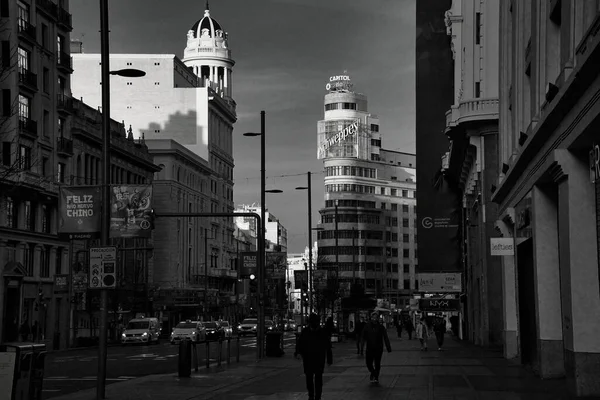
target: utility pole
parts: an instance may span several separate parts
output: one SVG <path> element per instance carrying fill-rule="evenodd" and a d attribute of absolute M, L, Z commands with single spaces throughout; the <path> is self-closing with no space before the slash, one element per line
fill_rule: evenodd
<path fill-rule="evenodd" d="M 311 191 L 311 171 L 307 172 L 308 188 L 308 224 L 309 258 L 308 268 L 309 282 L 309 290 L 310 294 L 309 299 L 309 304 L 311 313 L 313 309 L 313 295 L 314 297 L 312 270 L 313 263 L 312 230 L 312 206 L 311 202 L 312 198 Z"/>

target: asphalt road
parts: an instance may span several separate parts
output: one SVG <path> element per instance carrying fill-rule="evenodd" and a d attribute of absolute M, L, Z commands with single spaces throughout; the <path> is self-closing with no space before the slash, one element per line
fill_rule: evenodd
<path fill-rule="evenodd" d="M 139 345 L 113 346 L 108 348 L 106 381 L 107 385 L 143 376 L 154 374 L 177 373 L 178 351 L 178 345 L 172 345 L 164 339 L 158 345 Z M 97 347 L 87 349 L 74 349 L 50 353 L 46 356 L 43 390 L 43 399 L 49 399 L 53 397 L 95 387 L 98 366 Z M 240 337 L 240 356 L 256 353 L 256 337 Z M 218 346 L 211 342 L 209 359 L 211 366 L 216 366 L 217 362 Z M 284 348 L 289 348 L 295 344 L 294 332 L 285 332 L 284 337 Z M 206 348 L 203 344 L 199 349 L 199 368 L 206 368 Z M 236 349 L 236 338 L 231 340 L 231 363 L 235 363 Z M 226 364 L 227 346 L 224 341 L 222 356 L 222 363 Z"/>

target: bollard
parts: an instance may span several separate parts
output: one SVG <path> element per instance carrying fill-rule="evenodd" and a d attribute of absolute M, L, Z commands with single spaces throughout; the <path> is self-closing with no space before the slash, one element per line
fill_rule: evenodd
<path fill-rule="evenodd" d="M 193 358 L 195 372 L 198 372 L 199 365 L 197 348 L 197 344 L 198 343 L 194 342 L 192 344 L 192 360 Z"/>
<path fill-rule="evenodd" d="M 222 352 L 222 338 L 219 337 L 218 342 L 219 347 L 218 351 L 217 360 L 217 366 L 221 366 Z"/>
<path fill-rule="evenodd" d="M 191 377 L 191 341 L 187 340 L 181 340 L 179 344 L 178 369 L 178 377 Z"/>
<path fill-rule="evenodd" d="M 230 362 L 230 353 L 231 349 L 230 347 L 231 337 L 228 337 L 227 340 L 227 363 L 229 366 Z"/>
<path fill-rule="evenodd" d="M 206 345 L 206 367 L 207 369 L 210 368 L 210 342 L 207 340 L 205 341 Z"/>
<path fill-rule="evenodd" d="M 237 340 L 236 358 L 236 363 L 239 363 L 240 357 L 240 337 L 238 333 Z"/>

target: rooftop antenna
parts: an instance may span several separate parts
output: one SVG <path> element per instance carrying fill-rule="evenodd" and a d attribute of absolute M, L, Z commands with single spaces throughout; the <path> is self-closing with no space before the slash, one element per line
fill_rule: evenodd
<path fill-rule="evenodd" d="M 205 10 L 209 10 L 209 2 L 210 1 L 206 0 L 206 5 Z"/>

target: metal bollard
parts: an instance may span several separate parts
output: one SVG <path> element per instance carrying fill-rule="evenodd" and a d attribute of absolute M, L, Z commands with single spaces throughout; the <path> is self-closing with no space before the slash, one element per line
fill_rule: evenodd
<path fill-rule="evenodd" d="M 228 337 L 227 340 L 227 363 L 229 366 L 230 362 L 230 354 L 231 350 L 230 345 L 231 341 L 231 337 Z"/>
<path fill-rule="evenodd" d="M 198 355 L 197 344 L 196 342 L 192 342 L 192 359 L 194 363 L 194 366 L 195 372 L 198 372 L 199 364 L 199 359 L 198 361 L 199 356 Z"/>
<path fill-rule="evenodd" d="M 206 345 L 206 367 L 207 369 L 210 368 L 210 342 L 207 340 L 205 341 Z"/>
<path fill-rule="evenodd" d="M 192 354 L 191 349 L 191 344 L 189 340 L 182 340 L 179 344 L 178 367 L 178 377 L 191 377 L 191 364 L 192 362 L 191 358 Z"/>
<path fill-rule="evenodd" d="M 219 338 L 218 341 L 219 348 L 218 351 L 217 362 L 217 366 L 221 366 L 222 352 L 222 338 Z"/>
<path fill-rule="evenodd" d="M 240 337 L 238 333 L 237 340 L 236 358 L 236 363 L 239 363 L 240 357 Z"/>

